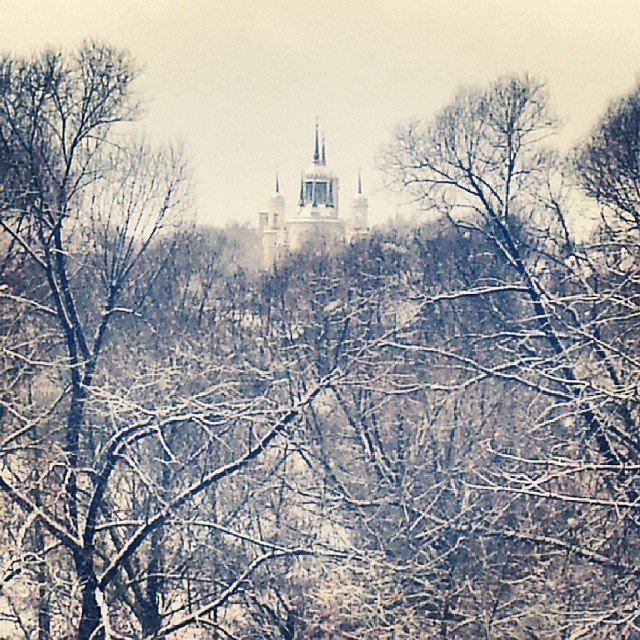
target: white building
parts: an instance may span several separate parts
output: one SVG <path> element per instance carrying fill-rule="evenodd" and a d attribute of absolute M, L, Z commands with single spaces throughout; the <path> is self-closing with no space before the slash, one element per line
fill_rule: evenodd
<path fill-rule="evenodd" d="M 358 173 L 358 191 L 352 201 L 349 216 L 340 217 L 339 200 L 339 178 L 327 168 L 324 139 L 320 146 L 318 123 L 316 122 L 313 162 L 301 175 L 300 188 L 297 208 L 293 214 L 287 216 L 285 199 L 280 191 L 278 174 L 276 176 L 275 191 L 269 200 L 268 209 L 259 213 L 259 224 L 264 266 L 268 267 L 289 252 L 297 251 L 306 245 L 328 246 L 351 241 L 368 232 L 368 199 L 362 193 L 361 177 Z"/>

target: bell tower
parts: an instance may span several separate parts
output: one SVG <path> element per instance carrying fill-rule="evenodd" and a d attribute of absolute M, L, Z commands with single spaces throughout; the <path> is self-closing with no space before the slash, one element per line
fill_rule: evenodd
<path fill-rule="evenodd" d="M 312 164 L 303 173 L 301 177 L 298 215 L 321 218 L 330 218 L 337 219 L 339 214 L 338 209 L 338 200 L 339 182 L 337 176 L 327 169 L 326 162 L 326 147 L 324 137 L 320 143 L 319 124 L 316 117 L 314 147 Z"/>

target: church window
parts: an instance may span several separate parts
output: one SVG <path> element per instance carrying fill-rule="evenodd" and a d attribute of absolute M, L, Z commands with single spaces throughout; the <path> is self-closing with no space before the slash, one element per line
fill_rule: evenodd
<path fill-rule="evenodd" d="M 316 202 L 320 204 L 326 204 L 327 186 L 325 182 L 317 182 L 316 185 Z"/>

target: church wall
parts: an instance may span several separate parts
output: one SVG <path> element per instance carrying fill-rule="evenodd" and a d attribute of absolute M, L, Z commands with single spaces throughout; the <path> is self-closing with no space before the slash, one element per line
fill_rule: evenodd
<path fill-rule="evenodd" d="M 338 220 L 317 219 L 292 220 L 288 222 L 288 242 L 290 250 L 295 251 L 302 249 L 306 245 L 331 245 L 344 241 L 345 231 L 344 224 Z"/>
<path fill-rule="evenodd" d="M 278 244 L 278 234 L 277 230 L 267 229 L 263 231 L 261 240 L 262 250 L 263 266 L 267 269 L 282 256 L 279 255 L 280 251 Z"/>

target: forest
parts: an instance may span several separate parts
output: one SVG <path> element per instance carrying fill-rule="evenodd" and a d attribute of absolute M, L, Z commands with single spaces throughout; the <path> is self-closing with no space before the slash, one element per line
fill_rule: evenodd
<path fill-rule="evenodd" d="M 227 639 L 309 640 L 342 639 L 629 640 L 640 637 L 640 85 L 612 101 L 588 135 L 565 154 L 553 146 L 559 128 L 543 81 L 525 74 L 459 90 L 435 116 L 400 122 L 376 162 L 389 187 L 415 202 L 421 224 L 380 227 L 360 242 L 293 254 L 265 271 L 245 268 L 238 244 L 223 230 L 199 227 L 193 221 L 189 165 L 179 145 L 155 146 L 137 132 L 144 104 L 134 85 L 140 71 L 130 53 L 89 41 L 76 50 L 0 57 L 0 637 L 9 640 Z"/>

